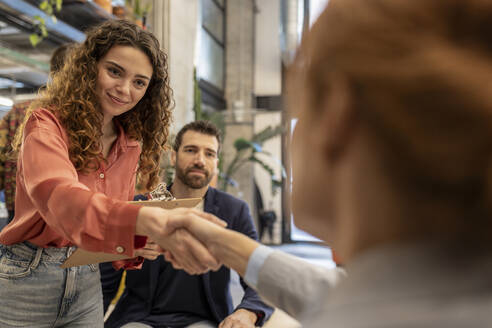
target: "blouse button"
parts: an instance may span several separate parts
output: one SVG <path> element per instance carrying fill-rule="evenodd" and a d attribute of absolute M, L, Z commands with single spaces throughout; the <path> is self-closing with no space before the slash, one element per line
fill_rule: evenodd
<path fill-rule="evenodd" d="M 99 177 L 102 179 L 104 179 L 105 176 L 104 173 L 100 173 Z"/>
<path fill-rule="evenodd" d="M 120 246 L 118 246 L 117 245 L 116 250 L 118 253 L 123 253 L 124 251 L 124 247 Z"/>

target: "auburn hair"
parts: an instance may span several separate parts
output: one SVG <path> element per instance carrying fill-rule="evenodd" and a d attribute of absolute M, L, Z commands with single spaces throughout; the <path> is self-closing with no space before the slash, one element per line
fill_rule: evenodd
<path fill-rule="evenodd" d="M 395 183 L 395 188 L 420 201 L 414 202 L 428 209 L 441 204 L 437 213 L 427 224 L 451 213 L 466 226 L 473 227 L 473 235 L 482 230 L 484 240 L 490 237 L 492 194 L 492 96 L 489 88 L 492 72 L 492 0 L 332 0 L 304 40 L 289 71 L 289 89 L 293 111 L 300 107 L 297 90 L 304 90 L 307 106 L 302 107 L 315 111 L 323 105 L 324 98 L 330 91 L 333 76 L 342 76 L 347 83 L 350 94 L 350 105 L 354 107 L 357 118 L 377 140 L 387 173 Z M 473 225 L 468 219 L 473 216 Z"/>

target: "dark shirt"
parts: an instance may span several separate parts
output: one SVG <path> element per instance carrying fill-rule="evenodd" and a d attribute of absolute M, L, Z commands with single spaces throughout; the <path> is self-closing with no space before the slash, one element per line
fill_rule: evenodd
<path fill-rule="evenodd" d="M 161 277 L 166 277 L 165 281 L 162 281 L 155 293 L 159 296 L 153 305 L 150 316 L 144 320 L 155 327 L 164 324 L 170 327 L 178 327 L 190 325 L 196 322 L 206 320 L 213 321 L 215 320 L 210 310 L 206 297 L 202 280 L 199 275 L 190 275 L 181 270 L 174 270 L 170 264 L 160 257 L 156 261 L 160 261 L 161 273 Z M 127 279 L 133 279 L 132 274 L 135 272 L 127 272 Z M 156 313 L 159 316 L 153 320 L 152 314 Z M 182 311 L 186 308 L 186 312 Z"/>

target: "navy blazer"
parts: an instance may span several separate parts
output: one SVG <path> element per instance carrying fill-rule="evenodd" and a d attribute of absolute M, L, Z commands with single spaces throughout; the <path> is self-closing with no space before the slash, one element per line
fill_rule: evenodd
<path fill-rule="evenodd" d="M 118 327 L 129 322 L 146 322 L 146 318 L 151 316 L 153 321 L 158 320 L 158 314 L 151 312 L 155 299 L 159 294 L 159 282 L 167 278 L 160 275 L 162 265 L 171 265 L 160 256 L 156 261 L 145 261 L 142 270 L 134 270 L 127 272 L 126 288 L 117 305 L 105 324 L 106 328 Z M 257 240 L 257 234 L 250 214 L 248 205 L 243 201 L 216 189 L 209 187 L 204 199 L 204 211 L 213 214 L 227 222 L 228 228 L 242 233 Z M 203 282 L 206 297 L 211 313 L 218 324 L 234 311 L 229 287 L 230 281 L 230 270 L 223 265 L 217 272 L 211 271 L 200 276 Z M 259 314 L 259 321 L 255 324 L 260 326 L 271 316 L 273 309 L 261 301 L 257 293 L 244 282 L 241 277 L 240 282 L 245 292 L 242 301 L 237 307 L 247 309 Z M 183 293 L 188 292 L 183 289 Z"/>

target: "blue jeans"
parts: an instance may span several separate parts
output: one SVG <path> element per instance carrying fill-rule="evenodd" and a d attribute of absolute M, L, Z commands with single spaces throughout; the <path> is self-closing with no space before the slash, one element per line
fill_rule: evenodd
<path fill-rule="evenodd" d="M 103 328 L 103 315 L 102 296 L 99 271 L 97 265 L 83 266 L 63 269 L 59 267 L 73 251 L 75 247 L 55 248 L 40 248 L 27 242 L 10 245 L 0 245 L 0 327 L 4 328 L 17 327 L 34 327 L 38 328 L 67 327 L 90 327 Z"/>

